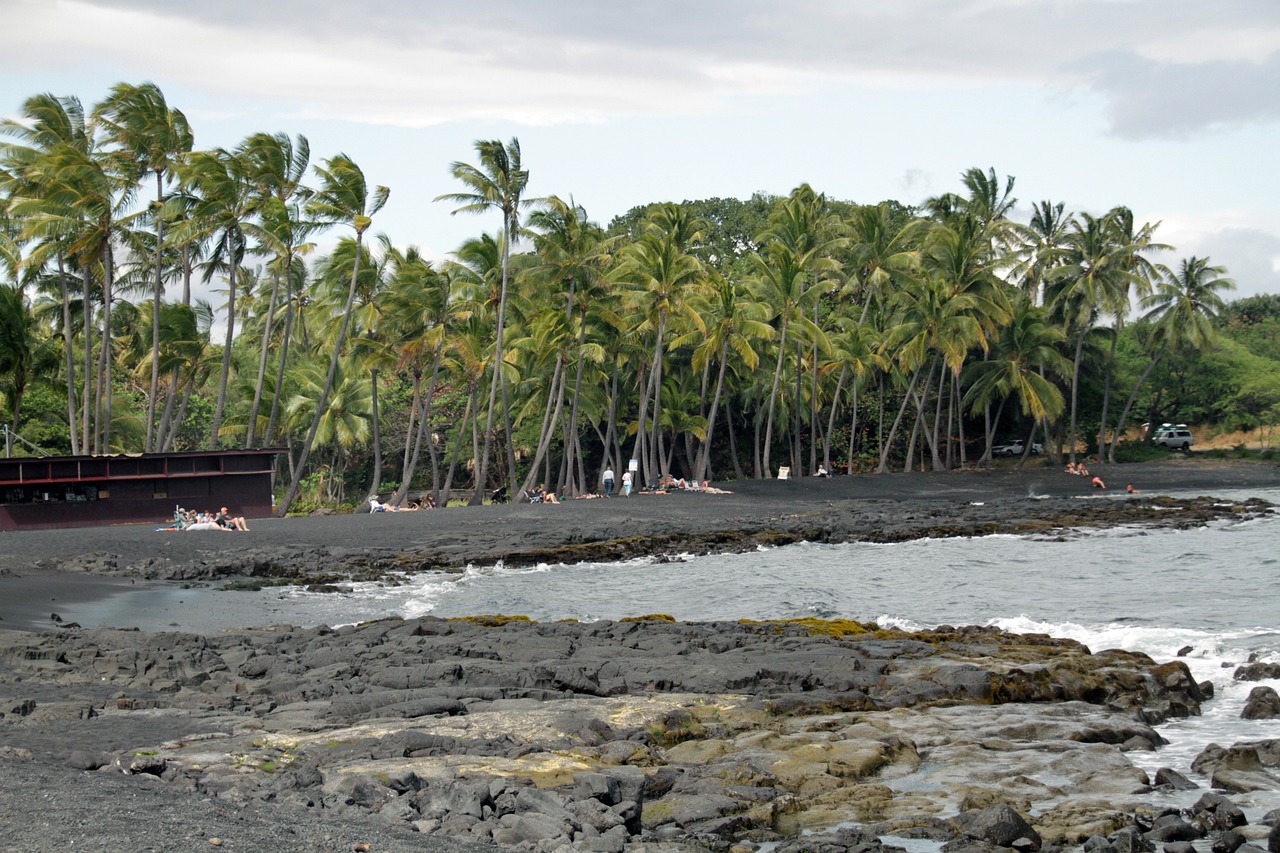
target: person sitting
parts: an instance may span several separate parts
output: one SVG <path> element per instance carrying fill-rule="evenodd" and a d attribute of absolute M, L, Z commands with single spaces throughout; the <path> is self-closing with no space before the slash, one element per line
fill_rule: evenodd
<path fill-rule="evenodd" d="M 1065 472 L 1071 475 L 1075 475 L 1078 473 L 1077 468 L 1074 462 L 1068 461 L 1065 467 Z"/>
<path fill-rule="evenodd" d="M 1089 477 L 1091 476 L 1089 471 L 1083 462 L 1081 462 L 1077 465 L 1076 472 L 1079 476 L 1085 477 Z"/>
<path fill-rule="evenodd" d="M 546 491 L 544 486 L 540 484 L 538 489 L 542 497 L 542 502 L 550 504 L 559 504 L 560 501 L 554 491 Z"/>
<path fill-rule="evenodd" d="M 825 467 L 825 465 L 820 464 L 817 470 L 813 476 L 818 477 L 825 478 L 829 476 L 829 472 Z"/>
<path fill-rule="evenodd" d="M 243 516 L 231 516 L 228 511 L 228 507 L 223 506 L 215 518 L 215 522 L 227 529 L 248 532 L 247 522 Z"/>

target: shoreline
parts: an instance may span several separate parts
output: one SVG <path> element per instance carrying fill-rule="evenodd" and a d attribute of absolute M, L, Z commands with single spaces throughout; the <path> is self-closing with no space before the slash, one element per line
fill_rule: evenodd
<path fill-rule="evenodd" d="M 159 531 L 148 525 L 10 532 L 0 535 L 0 629 L 47 630 L 75 619 L 60 610 L 95 613 L 91 624 L 130 627 L 127 607 L 119 622 L 108 619 L 112 599 L 147 592 L 162 603 L 191 587 L 222 589 L 229 583 L 241 587 L 233 594 L 256 595 L 275 586 L 296 585 L 325 590 L 345 581 L 376 581 L 425 571 L 460 572 L 468 565 L 610 562 L 642 557 L 738 552 L 799 542 L 886 542 L 1005 533 L 1046 535 L 1063 528 L 1104 528 L 1122 525 L 1193 526 L 1264 509 L 1241 510 L 1211 499 L 1183 500 L 1172 513 L 1166 494 L 1216 494 L 1280 489 L 1280 465 L 1180 458 L 1165 462 L 1096 467 L 1112 487 L 1102 493 L 1086 480 L 1044 467 L 921 474 L 863 475 L 728 483 L 729 494 L 684 493 L 564 502 L 560 505 L 503 505 L 414 512 L 257 519 L 248 533 Z M 239 627 L 233 605 L 223 622 L 205 620 L 200 630 Z M 1129 481 L 1140 487 L 1137 496 L 1122 491 Z M 165 624 L 164 629 L 190 630 L 179 622 Z"/>

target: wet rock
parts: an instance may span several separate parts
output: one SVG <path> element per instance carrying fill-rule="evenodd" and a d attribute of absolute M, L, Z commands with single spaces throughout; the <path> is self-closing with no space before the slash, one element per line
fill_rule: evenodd
<path fill-rule="evenodd" d="M 1162 786 L 1178 791 L 1196 790 L 1199 786 L 1181 774 L 1169 768 L 1159 768 L 1155 775 L 1154 782 L 1157 787 Z"/>
<path fill-rule="evenodd" d="M 1205 793 L 1192 807 L 1191 811 L 1196 820 L 1203 822 L 1208 828 L 1216 830 L 1227 830 L 1247 824 L 1247 819 L 1242 809 L 1228 798 L 1216 793 Z"/>
<path fill-rule="evenodd" d="M 958 827 L 967 837 L 1003 847 L 1011 847 L 1021 839 L 1031 843 L 1028 849 L 1037 850 L 1041 847 L 1041 838 L 1025 819 L 1014 809 L 1006 804 L 999 804 L 979 811 L 963 812 L 955 819 Z"/>
<path fill-rule="evenodd" d="M 1232 830 L 1226 830 L 1221 833 L 1213 842 L 1211 849 L 1213 853 L 1235 853 L 1246 841 L 1245 837 L 1241 834 Z"/>
<path fill-rule="evenodd" d="M 1272 719 L 1280 716 L 1280 695 L 1274 688 L 1267 686 L 1254 687 L 1247 698 L 1241 714 L 1241 719 Z"/>
<path fill-rule="evenodd" d="M 1184 819 L 1177 813 L 1161 815 L 1154 822 L 1150 831 L 1145 834 L 1148 840 L 1157 843 L 1181 842 L 1192 841 L 1202 837 L 1204 833 L 1199 827 Z"/>
<path fill-rule="evenodd" d="M 1255 681 L 1280 679 L 1280 663 L 1252 662 L 1239 667 L 1234 671 L 1233 676 L 1234 680 L 1249 681 Z"/>
<path fill-rule="evenodd" d="M 1271 853 L 1280 853 L 1280 822 L 1276 822 L 1272 826 L 1267 839 L 1267 850 Z"/>
<path fill-rule="evenodd" d="M 1162 849 L 1163 853 L 1198 853 L 1195 847 L 1190 841 L 1173 841 L 1163 845 Z"/>
<path fill-rule="evenodd" d="M 1280 778 L 1268 771 L 1267 766 L 1277 764 L 1275 753 L 1276 740 L 1263 742 L 1238 744 L 1226 749 L 1216 744 L 1209 744 L 1192 763 L 1192 770 L 1210 776 L 1212 786 L 1229 792 L 1243 793 L 1259 790 L 1272 790 L 1280 787 Z"/>

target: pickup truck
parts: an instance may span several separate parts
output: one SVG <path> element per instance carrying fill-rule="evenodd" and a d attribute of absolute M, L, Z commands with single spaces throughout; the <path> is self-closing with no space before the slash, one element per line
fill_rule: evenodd
<path fill-rule="evenodd" d="M 1020 456 L 1024 453 L 1025 446 L 1023 441 L 1017 440 L 1003 444 L 997 445 L 992 449 L 992 456 L 1005 456 L 1009 457 Z M 1039 443 L 1033 443 L 1031 449 L 1031 455 L 1040 455 L 1043 451 L 1043 446 Z"/>

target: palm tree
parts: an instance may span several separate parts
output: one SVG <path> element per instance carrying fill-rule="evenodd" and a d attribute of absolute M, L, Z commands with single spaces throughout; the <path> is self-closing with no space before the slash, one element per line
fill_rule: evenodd
<path fill-rule="evenodd" d="M 965 372 L 970 383 L 964 402 L 983 407 L 998 399 L 1000 408 L 994 420 L 999 423 L 1001 410 L 1010 396 L 1017 396 L 1022 414 L 1033 419 L 1033 424 L 1060 415 L 1065 404 L 1061 392 L 1056 385 L 1045 377 L 1045 370 L 1065 376 L 1072 365 L 1057 349 L 1066 338 L 1063 329 L 1049 322 L 1044 310 L 1035 306 L 1025 294 L 1015 304 L 1011 319 L 995 342 L 990 359 L 971 363 Z M 995 431 L 988 430 L 985 440 L 984 459 L 989 458 Z M 1030 453 L 1033 436 L 1027 436 L 1021 465 Z"/>
<path fill-rule="evenodd" d="M 79 455 L 82 450 L 78 425 L 75 362 L 71 305 L 67 267 L 70 243 L 81 224 L 70 217 L 46 216 L 54 188 L 44 177 L 43 163 L 55 150 L 65 147 L 88 150 L 90 143 L 85 111 L 76 97 L 59 98 L 47 93 L 31 97 L 22 105 L 23 120 L 0 119 L 0 133 L 17 141 L 0 143 L 0 173 L 9 213 L 20 222 L 22 239 L 36 242 L 25 264 L 28 269 L 37 270 L 56 259 L 61 297 L 67 400 L 67 413 L 72 455 Z M 85 344 L 86 364 L 92 358 L 89 325 L 85 322 Z M 88 432 L 88 408 L 86 404 L 84 432 Z M 88 375 L 86 371 L 84 392 L 88 394 Z"/>
<path fill-rule="evenodd" d="M 705 321 L 705 330 L 692 329 L 672 341 L 672 347 L 694 346 L 692 367 L 703 371 L 713 363 L 719 364 L 710 410 L 706 418 L 705 437 L 694 465 L 693 477 L 698 483 L 708 478 L 711 445 L 732 350 L 737 362 L 752 372 L 759 366 L 758 342 L 772 339 L 776 331 L 768 324 L 770 308 L 755 297 L 744 284 L 714 273 L 705 292 L 697 295 L 693 308 Z"/>
<path fill-rule="evenodd" d="M 662 359 L 669 322 L 673 316 L 684 316 L 696 325 L 701 319 L 692 310 L 688 299 L 704 281 L 703 266 L 688 250 L 701 236 L 706 224 L 678 205 L 664 204 L 653 210 L 640 237 L 624 249 L 617 273 L 618 279 L 631 285 L 630 301 L 644 317 L 637 327 L 638 332 L 654 331 L 653 355 L 647 373 L 647 381 L 640 395 L 635 458 L 640 459 L 644 469 L 640 474 L 649 480 L 668 474 L 660 445 Z M 653 408 L 651 420 L 648 408 L 652 400 Z"/>
<path fill-rule="evenodd" d="M 1094 327 L 1098 316 L 1105 306 L 1114 306 L 1119 300 L 1119 295 L 1135 277 L 1128 263 L 1128 256 L 1136 249 L 1133 245 L 1116 241 L 1116 230 L 1111 228 L 1106 217 L 1095 217 L 1085 213 L 1073 221 L 1063 251 L 1063 263 L 1047 275 L 1047 300 L 1054 312 L 1074 332 L 1075 344 L 1071 385 L 1070 422 L 1068 439 L 1070 459 L 1073 463 L 1076 458 L 1077 418 L 1080 372 L 1085 340 Z"/>
<path fill-rule="evenodd" d="M 139 178 L 148 172 L 155 175 L 156 197 L 150 211 L 156 229 L 154 255 L 155 278 L 153 291 L 150 390 L 148 399 L 145 452 L 155 450 L 154 431 L 159 380 L 160 306 L 164 289 L 163 260 L 165 219 L 161 214 L 165 185 L 174 164 L 191 151 L 193 144 L 193 133 L 183 113 L 168 106 L 160 89 L 152 82 L 139 85 L 117 84 L 106 99 L 95 110 L 95 117 L 103 127 L 105 139 L 135 161 Z"/>
<path fill-rule="evenodd" d="M 1209 259 L 1193 256 L 1182 261 L 1176 273 L 1168 270 L 1156 283 L 1155 292 L 1142 299 L 1142 307 L 1147 310 L 1142 322 L 1153 324 L 1153 341 L 1157 343 L 1157 348 L 1129 396 L 1117 424 L 1117 435 L 1124 430 L 1131 409 L 1141 388 L 1152 370 L 1167 353 L 1188 350 L 1201 350 L 1212 346 L 1216 339 L 1214 321 L 1227 309 L 1219 291 L 1234 289 L 1234 282 L 1226 277 L 1227 269 L 1221 266 L 1210 266 Z M 1114 442 L 1108 460 L 1115 462 Z"/>
<path fill-rule="evenodd" d="M 209 447 L 216 450 L 224 414 L 236 322 L 236 303 L 239 272 L 247 247 L 244 225 L 259 205 L 245 177 L 245 161 L 236 154 L 222 149 L 194 153 L 179 168 L 184 185 L 193 186 L 200 192 L 191 217 L 174 223 L 173 239 L 180 244 L 204 237 L 212 237 L 211 252 L 204 264 L 204 280 L 209 281 L 219 270 L 225 270 L 228 284 L 227 321 L 217 399 L 210 434 Z"/>
<path fill-rule="evenodd" d="M 245 231 L 257 240 L 261 251 L 269 252 L 275 257 L 271 267 L 272 283 L 260 349 L 258 371 L 246 434 L 245 449 L 253 447 L 266 372 L 268 355 L 272 340 L 281 279 L 290 288 L 295 257 L 310 251 L 314 246 L 305 240 L 317 226 L 305 219 L 302 206 L 311 191 L 302 184 L 310 163 L 309 141 L 302 134 L 293 139 L 284 133 L 271 134 L 259 133 L 251 136 L 240 145 L 239 153 L 245 165 L 246 176 L 261 200 L 257 223 L 245 223 Z M 289 336 L 285 333 L 280 344 L 280 365 L 274 385 L 272 416 L 278 413 L 281 379 L 288 354 Z M 268 442 L 276 419 L 270 416 L 265 433 Z M 291 329 L 292 314 L 286 317 L 286 329 Z M 286 311 L 292 307 L 294 301 L 285 299 Z"/>
<path fill-rule="evenodd" d="M 310 213 L 319 221 L 352 226 L 356 235 L 352 274 L 338 332 L 332 353 L 328 372 L 307 437 L 302 446 L 290 485 L 278 507 L 277 514 L 283 517 L 296 496 L 318 431 L 332 392 L 357 293 L 363 236 L 372 223 L 372 218 L 386 203 L 390 190 L 382 185 L 369 188 L 362 172 L 356 163 L 344 154 L 338 154 L 316 169 L 321 185 L 307 204 Z"/>
<path fill-rule="evenodd" d="M 480 166 L 455 161 L 450 167 L 451 175 L 465 186 L 466 191 L 438 196 L 437 201 L 449 201 L 459 205 L 452 213 L 481 213 L 496 210 L 502 213 L 501 289 L 495 321 L 495 355 L 493 361 L 493 373 L 483 451 L 476 477 L 477 486 L 471 500 L 472 505 L 482 504 L 487 476 L 493 429 L 492 421 L 499 385 L 503 390 L 503 402 L 505 437 L 508 459 L 509 488 L 513 495 L 517 490 L 514 454 L 510 425 L 510 411 L 502 368 L 511 242 L 518 235 L 520 210 L 537 202 L 523 197 L 530 173 L 522 167 L 519 141 L 514 137 L 504 146 L 500 140 L 482 140 L 475 143 Z"/>

